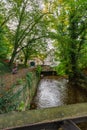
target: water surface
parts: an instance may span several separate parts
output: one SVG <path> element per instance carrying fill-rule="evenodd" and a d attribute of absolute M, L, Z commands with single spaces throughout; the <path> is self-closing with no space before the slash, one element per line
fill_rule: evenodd
<path fill-rule="evenodd" d="M 44 108 L 53 107 L 64 105 L 71 104 L 86 102 L 87 102 L 87 94 L 81 90 L 79 89 L 75 86 L 76 87 L 72 87 L 68 85 L 66 84 L 68 84 L 68 80 L 64 78 L 47 77 L 46 77 L 42 79 L 41 80 L 38 86 L 37 93 L 34 99 L 34 102 L 36 109 Z"/>

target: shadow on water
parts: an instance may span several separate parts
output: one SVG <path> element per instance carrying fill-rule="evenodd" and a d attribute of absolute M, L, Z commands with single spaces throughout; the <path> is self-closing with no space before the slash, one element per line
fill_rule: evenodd
<path fill-rule="evenodd" d="M 31 105 L 31 109 L 38 109 L 52 107 L 64 105 L 73 104 L 78 103 L 87 102 L 87 96 L 86 92 L 79 89 L 77 88 L 79 87 L 75 86 L 73 87 L 68 84 L 68 80 L 64 78 L 60 78 L 53 76 L 48 76 L 50 77 L 46 77 L 42 79 L 41 80 L 38 86 L 37 92 L 35 97 Z"/>

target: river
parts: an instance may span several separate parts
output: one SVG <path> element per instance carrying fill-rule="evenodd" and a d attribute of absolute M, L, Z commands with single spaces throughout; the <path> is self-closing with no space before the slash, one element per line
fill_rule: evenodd
<path fill-rule="evenodd" d="M 68 80 L 64 78 L 60 78 L 49 76 L 50 77 L 46 77 L 42 79 L 41 80 L 39 83 L 36 95 L 33 102 L 36 109 L 38 109 L 52 107 L 64 105 L 73 104 L 78 103 L 87 102 L 87 96 L 86 92 L 79 89 L 75 86 L 76 87 L 72 87 L 68 85 L 66 84 L 68 84 Z"/>
<path fill-rule="evenodd" d="M 52 77 L 54 76 L 48 76 L 50 77 L 46 77 L 40 80 L 37 91 L 36 96 L 35 96 L 33 101 L 31 105 L 31 109 L 40 109 L 44 108 L 53 107 L 65 105 L 72 104 L 87 102 L 87 93 L 84 91 L 83 91 L 76 86 L 73 87 L 68 85 L 68 79 L 64 78 L 54 77 L 56 76 Z M 87 122 L 85 123 L 83 123 L 79 124 L 79 127 L 83 130 L 87 130 L 86 127 L 87 129 Z"/>

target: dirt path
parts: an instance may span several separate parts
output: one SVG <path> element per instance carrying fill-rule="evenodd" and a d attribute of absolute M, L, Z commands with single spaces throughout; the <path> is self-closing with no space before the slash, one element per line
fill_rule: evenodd
<path fill-rule="evenodd" d="M 2 82 L 5 86 L 8 90 L 9 89 L 11 85 L 15 83 L 18 79 L 25 77 L 26 73 L 29 72 L 29 68 L 25 69 L 22 69 L 18 70 L 18 72 L 16 74 L 8 73 L 0 77 Z"/>

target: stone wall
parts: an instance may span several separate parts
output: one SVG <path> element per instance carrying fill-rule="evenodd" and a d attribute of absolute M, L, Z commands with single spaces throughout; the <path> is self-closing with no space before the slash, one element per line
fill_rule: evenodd
<path fill-rule="evenodd" d="M 20 95 L 18 100 L 20 100 L 19 108 L 20 107 L 22 108 L 17 109 L 20 111 L 23 110 L 21 111 L 25 111 L 25 110 L 30 108 L 30 105 L 33 98 L 37 89 L 38 84 L 39 80 L 39 77 L 37 77 L 35 72 L 28 72 L 28 74 L 31 73 L 32 75 L 30 81 L 31 79 L 30 84 L 29 86 L 28 86 L 26 78 L 26 77 L 25 75 L 25 80 L 24 84 L 20 85 L 16 85 L 14 92 L 21 91 Z M 22 107 L 20 106 L 22 105 Z"/>
<path fill-rule="evenodd" d="M 18 76 L 19 74 L 16 75 L 17 78 L 16 79 L 14 78 L 15 79 L 14 82 L 13 81 L 10 85 L 9 83 L 9 88 L 8 90 L 6 85 L 0 87 L 0 114 L 5 113 L 7 113 L 13 111 L 24 111 L 30 109 L 30 104 L 34 96 L 37 89 L 39 78 L 40 77 L 36 76 L 36 72 L 32 70 L 30 70 L 28 69 L 26 73 L 22 74 L 20 74 L 19 78 Z M 15 75 L 8 75 L 11 77 L 15 77 Z M 9 82 L 10 80 L 12 78 L 9 78 Z M 4 80 L 5 82 L 5 77 Z M 28 77 L 29 76 L 31 77 Z"/>

